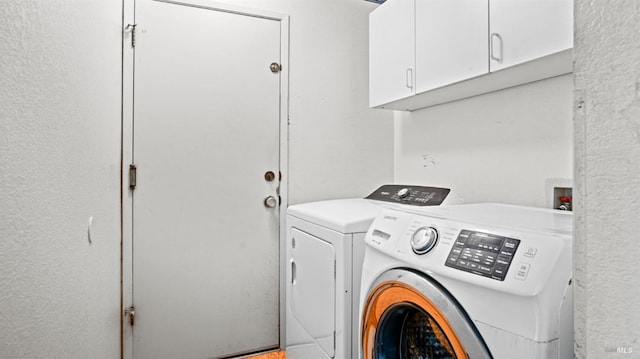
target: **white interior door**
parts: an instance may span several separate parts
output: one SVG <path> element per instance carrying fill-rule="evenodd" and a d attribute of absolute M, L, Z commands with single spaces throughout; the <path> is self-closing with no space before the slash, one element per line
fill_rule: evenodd
<path fill-rule="evenodd" d="M 134 83 L 133 160 L 137 168 L 137 185 L 133 193 L 132 298 L 136 313 L 133 331 L 133 358 L 213 358 L 277 347 L 279 343 L 279 219 L 278 194 L 281 73 L 271 71 L 270 64 L 281 62 L 281 25 L 279 20 L 211 9 L 205 2 L 136 0 L 136 33 Z M 277 200 L 274 208 L 268 208 L 263 201 L 270 195 Z M 276 174 L 273 181 L 265 180 L 267 170 Z"/>

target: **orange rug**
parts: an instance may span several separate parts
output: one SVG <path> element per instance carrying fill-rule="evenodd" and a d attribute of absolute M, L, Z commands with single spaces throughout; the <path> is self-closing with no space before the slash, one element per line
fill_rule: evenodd
<path fill-rule="evenodd" d="M 272 352 L 264 354 L 253 356 L 248 357 L 245 359 L 286 359 L 286 353 L 283 351 L 278 351 L 276 352 Z"/>

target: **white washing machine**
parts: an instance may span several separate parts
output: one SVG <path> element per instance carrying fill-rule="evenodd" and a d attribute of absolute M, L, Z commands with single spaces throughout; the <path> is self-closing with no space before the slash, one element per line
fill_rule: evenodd
<path fill-rule="evenodd" d="M 364 252 L 364 237 L 372 221 L 383 208 L 404 208 L 440 205 L 448 197 L 449 189 L 418 186 L 384 185 L 365 199 L 343 199 L 322 201 L 290 206 L 287 212 L 287 234 L 286 255 L 288 267 L 286 271 L 286 351 L 288 359 L 323 359 L 328 358 L 345 359 L 356 358 L 358 351 L 357 339 L 359 311 L 358 307 L 361 269 Z"/>
<path fill-rule="evenodd" d="M 365 359 L 380 358 L 447 358 L 542 359 L 573 358 L 572 297 L 572 216 L 571 212 L 495 204 L 473 204 L 431 208 L 415 211 L 385 209 L 375 219 L 365 237 L 365 256 L 363 265 L 360 328 L 360 357 Z"/>

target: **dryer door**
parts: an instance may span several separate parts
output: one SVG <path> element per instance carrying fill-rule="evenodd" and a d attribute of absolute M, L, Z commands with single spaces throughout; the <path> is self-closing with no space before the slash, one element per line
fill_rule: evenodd
<path fill-rule="evenodd" d="M 488 349 L 471 320 L 457 302 L 439 285 L 426 277 L 407 270 L 395 269 L 384 273 L 373 283 L 363 310 L 361 347 L 365 359 L 400 359 L 419 358 L 450 359 L 454 358 L 465 359 L 469 358 L 478 359 L 492 358 Z"/>
<path fill-rule="evenodd" d="M 291 290 L 291 306 L 293 315 L 313 339 L 325 352 L 332 359 L 335 355 L 335 332 L 336 328 L 335 315 L 336 287 L 335 269 L 336 255 L 334 247 L 330 243 L 293 227 L 292 232 L 292 256 Z"/>

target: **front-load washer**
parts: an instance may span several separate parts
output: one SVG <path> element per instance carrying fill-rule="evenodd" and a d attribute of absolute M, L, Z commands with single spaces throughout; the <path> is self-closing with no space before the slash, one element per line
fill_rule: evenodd
<path fill-rule="evenodd" d="M 419 186 L 383 185 L 365 199 L 343 199 L 320 201 L 290 206 L 287 211 L 286 276 L 286 348 L 287 358 L 320 359 L 330 358 L 345 359 L 356 358 L 358 351 L 358 307 L 361 269 L 364 252 L 364 236 L 375 217 L 384 208 L 408 208 L 427 207 L 442 204 L 448 196 L 449 189 Z"/>
<path fill-rule="evenodd" d="M 360 357 L 365 359 L 382 358 L 404 358 L 543 359 L 572 358 L 572 216 L 570 212 L 499 204 L 470 204 L 426 209 L 419 212 L 414 211 L 385 209 L 375 219 L 365 237 L 365 255 L 362 272 L 360 338 Z"/>

